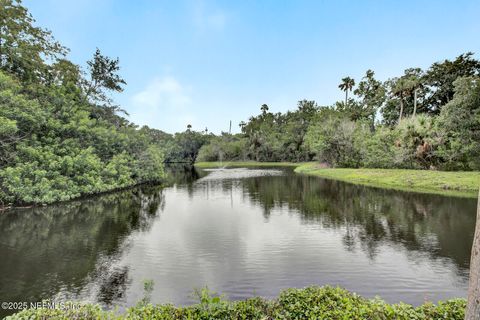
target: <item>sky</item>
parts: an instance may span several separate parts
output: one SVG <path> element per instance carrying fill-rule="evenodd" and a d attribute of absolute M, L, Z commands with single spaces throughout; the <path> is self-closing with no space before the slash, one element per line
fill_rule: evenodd
<path fill-rule="evenodd" d="M 437 1 L 433 0 L 349 0 L 282 0 L 249 0 L 227 1 L 193 0 L 164 1 L 146 0 L 24 0 L 23 4 L 29 9 L 39 25 L 52 31 L 56 39 L 70 49 L 69 59 L 84 67 L 98 46 L 104 55 L 120 58 L 121 74 L 127 82 L 124 92 L 113 96 L 116 102 L 129 112 L 129 120 L 171 133 L 185 130 L 188 123 L 196 130 L 203 130 L 207 127 L 210 132 L 228 131 L 230 119 L 233 133 L 239 131 L 238 123 L 260 112 L 260 106 L 266 102 L 272 112 L 282 112 L 295 109 L 298 101 L 303 99 L 314 100 L 321 105 L 330 105 L 344 96 L 338 87 L 341 77 L 350 76 L 358 81 L 368 69 L 372 69 L 381 81 L 399 75 L 408 67 L 428 68 L 433 62 L 454 58 L 462 53 L 472 51 L 480 58 L 480 0 Z"/>

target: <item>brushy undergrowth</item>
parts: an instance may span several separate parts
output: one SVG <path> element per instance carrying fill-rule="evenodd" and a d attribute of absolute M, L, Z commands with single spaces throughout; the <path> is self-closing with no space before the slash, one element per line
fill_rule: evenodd
<path fill-rule="evenodd" d="M 367 299 L 341 288 L 312 286 L 302 289 L 288 289 L 280 293 L 278 299 L 268 300 L 258 297 L 240 301 L 229 301 L 223 297 L 211 293 L 206 290 L 201 291 L 199 295 L 199 303 L 184 307 L 178 307 L 170 304 L 162 305 L 153 305 L 149 303 L 141 302 L 137 306 L 129 308 L 125 313 L 119 314 L 112 311 L 103 311 L 99 305 L 84 305 L 79 308 L 67 310 L 49 309 L 27 309 L 11 316 L 6 319 L 130 319 L 253 319 L 391 319 L 399 320 L 432 319 L 463 319 L 466 302 L 462 299 L 454 299 L 436 304 L 426 303 L 418 307 L 402 303 L 398 304 L 388 304 L 379 299 Z"/>

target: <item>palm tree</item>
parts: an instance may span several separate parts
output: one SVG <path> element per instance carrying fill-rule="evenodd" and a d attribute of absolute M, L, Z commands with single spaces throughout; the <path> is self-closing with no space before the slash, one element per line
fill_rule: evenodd
<path fill-rule="evenodd" d="M 240 127 L 242 132 L 244 132 L 244 127 L 245 129 L 246 123 L 243 121 L 242 120 L 239 124 L 239 128 Z"/>
<path fill-rule="evenodd" d="M 413 113 L 412 117 L 415 118 L 416 114 L 417 106 L 417 92 L 418 88 L 414 88 L 414 106 Z"/>
<path fill-rule="evenodd" d="M 412 97 L 413 101 L 413 109 L 412 118 L 416 117 L 417 107 L 417 96 L 418 90 L 421 90 L 423 86 L 422 81 L 424 76 L 423 71 L 419 68 L 411 68 L 405 70 L 405 75 L 401 77 L 404 81 L 403 85 L 407 91 L 405 93 Z"/>
<path fill-rule="evenodd" d="M 400 123 L 402 119 L 403 115 L 404 105 L 404 97 L 410 92 L 411 88 L 410 81 L 406 78 L 402 77 L 396 81 L 392 90 L 393 95 L 399 98 L 400 102 L 400 110 L 398 123 Z"/>
<path fill-rule="evenodd" d="M 412 76 L 410 80 L 411 84 L 412 93 L 414 97 L 414 101 L 413 118 L 416 116 L 417 106 L 417 92 L 422 89 L 422 85 L 421 81 L 418 77 L 414 76 Z"/>
<path fill-rule="evenodd" d="M 400 107 L 399 124 L 402 119 L 404 108 L 404 98 L 407 96 L 413 96 L 414 104 L 413 113 L 413 117 L 415 117 L 417 109 L 417 90 L 421 88 L 421 84 L 420 80 L 417 76 L 413 75 L 406 75 L 398 79 L 393 87 L 392 91 L 393 95 L 398 97 L 400 100 Z"/>
<path fill-rule="evenodd" d="M 264 115 L 269 109 L 268 105 L 267 104 L 263 104 L 261 107 L 261 110 Z"/>
<path fill-rule="evenodd" d="M 351 91 L 355 85 L 355 81 L 354 79 L 349 77 L 346 77 L 342 79 L 342 83 L 338 86 L 342 91 L 345 91 L 345 107 L 347 106 L 348 100 L 348 91 Z"/>

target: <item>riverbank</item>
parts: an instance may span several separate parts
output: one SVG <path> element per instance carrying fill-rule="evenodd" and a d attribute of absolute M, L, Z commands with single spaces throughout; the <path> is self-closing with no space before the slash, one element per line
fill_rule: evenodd
<path fill-rule="evenodd" d="M 478 190 L 480 185 L 480 172 L 452 172 L 425 170 L 387 169 L 368 169 L 330 168 L 323 168 L 316 164 L 309 163 L 300 165 L 295 168 L 295 172 L 310 175 L 352 183 L 375 187 L 407 191 L 411 191 L 473 198 L 477 197 Z"/>
<path fill-rule="evenodd" d="M 369 169 L 363 168 L 359 169 L 343 168 L 326 168 L 321 166 L 317 163 L 265 162 L 245 161 L 239 162 L 232 161 L 228 162 L 199 162 L 194 165 L 199 168 L 240 167 L 266 167 L 271 166 L 294 167 L 296 173 L 309 175 L 351 183 L 381 188 L 454 196 L 473 198 L 477 197 L 478 190 L 480 186 L 480 171 L 475 171 L 471 172 L 463 171 L 452 172 L 425 170 L 397 169 Z"/>
<path fill-rule="evenodd" d="M 4 205 L 0 204 L 0 213 L 13 209 L 27 209 L 37 207 L 43 207 L 51 205 L 64 203 L 91 198 L 123 191 L 146 185 L 165 185 L 165 178 L 164 180 L 148 181 L 136 183 L 122 187 L 102 190 L 92 193 L 81 194 L 75 197 L 64 200 L 55 201 L 50 203 L 36 203 L 16 204 L 12 204 Z"/>
<path fill-rule="evenodd" d="M 18 319 L 161 319 L 322 319 L 436 319 L 464 320 L 465 299 L 454 299 L 438 303 L 437 305 L 427 302 L 417 308 L 407 304 L 388 304 L 378 299 L 367 299 L 340 288 L 311 286 L 303 289 L 288 289 L 280 293 L 279 298 L 268 300 L 258 297 L 240 301 L 230 301 L 220 296 L 214 295 L 204 290 L 198 294 L 199 303 L 191 306 L 179 307 L 170 304 L 156 305 L 140 303 L 135 307 L 129 308 L 124 314 L 117 314 L 112 311 L 103 311 L 100 306 L 88 304 L 80 306 L 72 303 L 72 308 L 56 309 L 27 309 L 5 319 Z"/>

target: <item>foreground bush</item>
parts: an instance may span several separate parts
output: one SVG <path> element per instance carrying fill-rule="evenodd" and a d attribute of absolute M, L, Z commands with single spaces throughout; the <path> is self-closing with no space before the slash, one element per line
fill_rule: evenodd
<path fill-rule="evenodd" d="M 99 306 L 85 305 L 77 309 L 65 310 L 51 309 L 25 310 L 7 318 L 8 319 L 403 319 L 407 320 L 416 319 L 464 319 L 465 299 L 456 299 L 440 302 L 436 305 L 429 303 L 416 307 L 404 303 L 390 305 L 379 299 L 369 300 L 340 288 L 311 286 L 303 289 L 290 289 L 283 291 L 277 299 L 267 300 L 258 297 L 242 301 L 230 302 L 219 296 L 212 295 L 204 290 L 199 296 L 200 300 L 198 304 L 185 307 L 176 307 L 172 305 L 155 305 L 142 303 L 135 307 L 130 308 L 123 314 L 116 314 L 110 311 L 103 311 Z"/>

